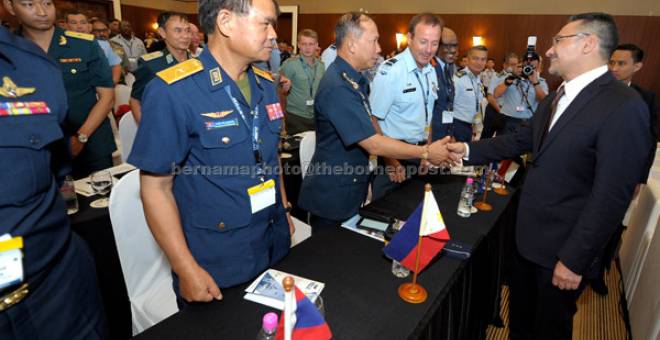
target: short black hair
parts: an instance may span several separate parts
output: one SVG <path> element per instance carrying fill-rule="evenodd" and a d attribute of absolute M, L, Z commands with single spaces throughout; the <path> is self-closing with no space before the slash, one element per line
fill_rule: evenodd
<path fill-rule="evenodd" d="M 215 32 L 216 28 L 216 21 L 220 10 L 225 9 L 238 14 L 248 14 L 252 5 L 252 0 L 198 0 L 198 15 L 201 28 L 206 34 L 211 34 Z M 276 9 L 276 15 L 279 16 L 279 6 L 276 0 L 272 0 Z"/>
<path fill-rule="evenodd" d="M 472 54 L 472 52 L 477 51 L 489 52 L 486 46 L 482 45 L 478 45 L 470 48 L 465 56 L 466 57 Z"/>
<path fill-rule="evenodd" d="M 360 12 L 350 12 L 343 15 L 338 21 L 335 27 L 335 34 L 336 38 L 335 43 L 337 48 L 341 48 L 349 34 L 352 34 L 359 38 L 363 32 L 361 25 L 362 22 L 373 20 L 367 14 Z"/>
<path fill-rule="evenodd" d="M 616 24 L 612 16 L 606 13 L 594 12 L 574 15 L 569 18 L 569 22 L 580 21 L 583 29 L 588 33 L 596 36 L 599 40 L 601 56 L 603 59 L 608 60 L 618 44 L 619 36 Z"/>
<path fill-rule="evenodd" d="M 444 23 L 442 19 L 435 15 L 430 13 L 422 13 L 414 16 L 410 21 L 408 27 L 408 33 L 414 36 L 414 31 L 417 25 L 422 24 L 433 26 L 431 27 L 439 26 L 441 33 Z"/>
<path fill-rule="evenodd" d="M 629 51 L 631 54 L 633 61 L 636 63 L 642 62 L 644 57 L 644 51 L 638 46 L 634 44 L 628 43 L 619 45 L 615 48 L 615 52 L 617 50 Z"/>
<path fill-rule="evenodd" d="M 77 9 L 73 9 L 66 11 L 63 17 L 66 23 L 67 21 L 68 23 L 68 17 L 71 15 L 83 15 L 88 21 L 89 17 L 88 14 L 81 10 Z"/>
<path fill-rule="evenodd" d="M 93 25 L 98 22 L 103 24 L 107 27 L 109 27 L 108 21 L 103 18 L 97 18 L 99 17 L 91 19 L 90 24 Z"/>
<path fill-rule="evenodd" d="M 157 22 L 159 29 L 161 26 L 164 30 L 166 26 L 166 24 L 170 18 L 177 17 L 182 21 L 187 22 L 189 22 L 189 19 L 187 15 L 182 13 L 169 11 L 164 11 L 166 12 L 162 12 L 158 15 Z"/>

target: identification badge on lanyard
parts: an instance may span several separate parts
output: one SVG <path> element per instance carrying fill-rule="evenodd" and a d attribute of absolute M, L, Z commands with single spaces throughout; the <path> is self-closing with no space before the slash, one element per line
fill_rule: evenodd
<path fill-rule="evenodd" d="M 424 131 L 424 139 L 427 140 L 429 139 L 430 134 L 431 130 L 431 126 L 430 125 L 426 125 Z"/>
<path fill-rule="evenodd" d="M 24 279 L 24 274 L 22 260 L 22 254 L 21 250 L 23 247 L 23 241 L 22 237 L 12 237 L 8 234 L 0 236 L 0 290 L 22 282 Z"/>
<path fill-rule="evenodd" d="M 275 204 L 276 198 L 275 181 L 271 179 L 267 181 L 251 187 L 247 189 L 248 194 L 250 199 L 251 206 L 251 210 L 253 214 L 262 210 L 270 206 Z"/>
<path fill-rule="evenodd" d="M 314 100 L 312 99 L 308 100 L 306 100 L 306 105 L 309 106 L 313 106 L 314 104 Z"/>
<path fill-rule="evenodd" d="M 442 123 L 445 124 L 449 124 L 453 123 L 453 111 L 443 111 L 442 114 Z"/>

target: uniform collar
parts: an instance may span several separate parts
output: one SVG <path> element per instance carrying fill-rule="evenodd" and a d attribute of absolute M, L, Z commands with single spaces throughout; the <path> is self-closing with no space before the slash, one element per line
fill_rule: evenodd
<path fill-rule="evenodd" d="M 36 56 L 40 57 L 47 62 L 55 66 L 60 66 L 51 58 L 38 46 L 33 42 L 27 39 L 12 33 L 3 27 L 0 27 L 0 45 L 5 43 L 16 48 L 32 54 Z M 0 58 L 6 59 L 11 65 L 15 67 L 15 63 L 12 58 L 10 53 L 2 53 L 3 49 L 0 49 Z"/>
<path fill-rule="evenodd" d="M 413 71 L 418 70 L 418 67 L 416 62 L 409 47 L 397 56 L 402 59 L 406 66 L 406 71 L 411 72 L 415 72 Z M 431 72 L 432 67 L 430 63 L 422 67 L 421 74 L 426 74 L 430 72 Z"/>
<path fill-rule="evenodd" d="M 340 75 L 343 73 L 346 73 L 348 77 L 355 81 L 361 85 L 366 82 L 361 73 L 356 70 L 347 62 L 341 57 L 337 56 L 334 63 L 335 63 Z"/>
<path fill-rule="evenodd" d="M 69 48 L 70 44 L 69 43 L 69 38 L 65 35 L 65 31 L 59 27 L 55 27 L 55 29 L 48 51 L 50 54 L 51 50 L 52 52 L 54 47 Z"/>
<path fill-rule="evenodd" d="M 236 84 L 218 63 L 210 52 L 210 49 L 206 48 L 202 52 L 198 58 L 202 63 L 204 67 L 204 70 L 201 74 L 202 78 L 208 85 L 209 91 L 214 92 L 227 86 L 233 86 L 232 93 L 238 93 L 239 90 Z M 252 101 L 255 103 L 260 103 L 264 91 L 261 82 L 255 74 L 251 66 L 247 70 L 247 76 L 249 81 L 251 92 Z"/>

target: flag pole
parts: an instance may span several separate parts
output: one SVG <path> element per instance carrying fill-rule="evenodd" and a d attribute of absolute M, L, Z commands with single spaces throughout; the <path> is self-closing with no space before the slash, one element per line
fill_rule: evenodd
<path fill-rule="evenodd" d="M 423 287 L 417 283 L 417 279 L 421 254 L 421 250 L 423 237 L 421 234 L 421 228 L 425 226 L 425 216 L 426 198 L 428 194 L 432 189 L 431 185 L 427 183 L 425 186 L 425 192 L 420 223 L 420 234 L 418 240 L 415 265 L 415 269 L 413 275 L 413 279 L 411 283 L 405 283 L 399 286 L 398 291 L 399 295 L 404 301 L 415 304 L 423 303 L 428 298 L 428 294 L 424 287 Z"/>
<path fill-rule="evenodd" d="M 286 276 L 282 282 L 283 287 L 285 291 L 284 304 L 284 322 L 284 340 L 292 340 L 293 330 L 296 323 L 295 308 L 296 304 L 294 287 L 295 287 L 294 279 L 290 276 Z"/>
<path fill-rule="evenodd" d="M 474 207 L 481 211 L 492 211 L 493 209 L 492 205 L 486 202 L 488 190 L 489 187 L 491 182 L 492 172 L 489 165 L 487 172 L 488 172 L 485 179 L 485 185 L 483 197 L 481 202 L 475 202 Z"/>

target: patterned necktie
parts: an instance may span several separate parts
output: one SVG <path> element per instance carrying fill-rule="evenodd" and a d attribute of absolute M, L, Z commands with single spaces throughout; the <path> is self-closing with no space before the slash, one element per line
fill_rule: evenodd
<path fill-rule="evenodd" d="M 565 92 L 564 85 L 561 85 L 557 91 L 556 94 L 551 103 L 551 114 L 550 114 L 546 123 L 544 127 L 542 139 L 541 137 L 541 144 L 542 144 L 549 131 L 550 127 L 555 116 L 560 99 L 564 96 Z"/>

